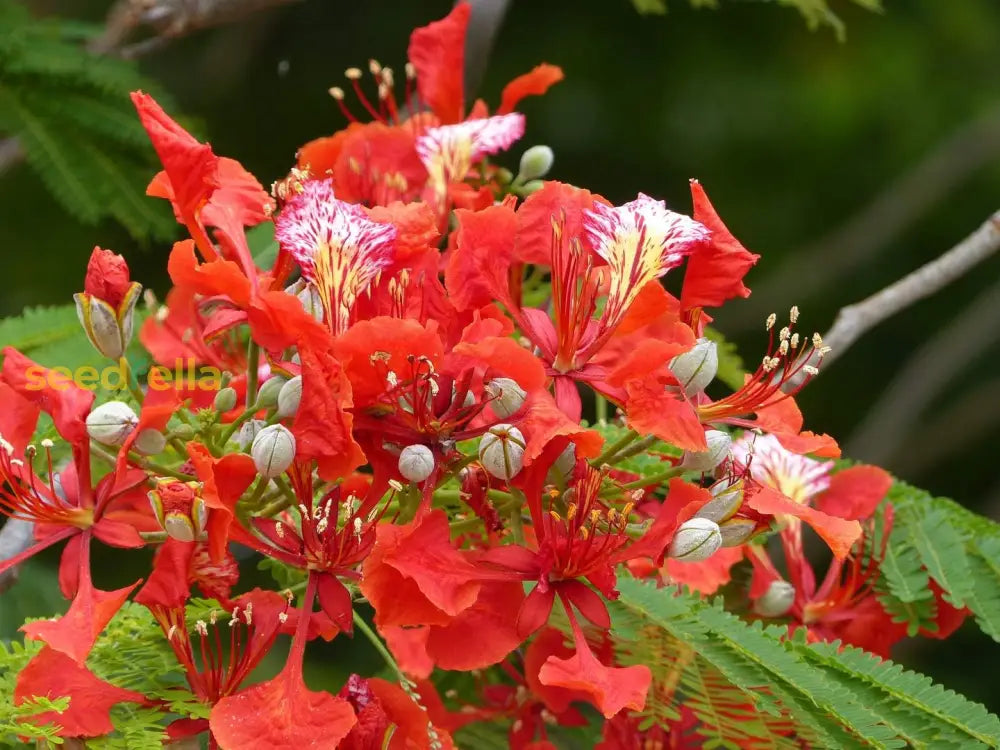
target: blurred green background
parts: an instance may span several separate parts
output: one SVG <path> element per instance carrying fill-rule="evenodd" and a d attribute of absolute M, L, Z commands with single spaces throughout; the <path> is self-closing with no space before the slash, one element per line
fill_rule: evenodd
<path fill-rule="evenodd" d="M 748 362 L 763 356 L 765 315 L 799 305 L 804 329 L 827 330 L 840 306 L 858 301 L 953 246 L 1000 207 L 1000 5 L 993 0 L 886 0 L 884 14 L 872 14 L 846 2 L 833 3 L 848 28 L 843 44 L 829 28 L 810 32 L 796 12 L 772 2 L 721 2 L 718 10 L 693 9 L 683 0 L 673 0 L 667 16 L 640 16 L 626 0 L 513 0 L 476 93 L 495 106 L 504 83 L 543 60 L 563 66 L 567 78 L 544 97 L 524 101 L 529 126 L 522 145 L 549 144 L 557 155 L 552 177 L 586 186 L 619 203 L 641 191 L 665 199 L 674 209 L 689 212 L 688 178 L 699 178 L 732 231 L 762 258 L 747 280 L 755 295 L 718 313 L 718 327 L 736 341 Z M 994 437 L 1000 418 L 1000 386 L 995 365 L 1000 324 L 1000 258 L 995 258 L 933 297 L 906 310 L 864 337 L 800 396 L 808 427 L 836 435 L 855 458 L 878 461 L 912 483 L 1000 519 L 1000 479 L 995 470 Z M 141 70 L 173 95 L 177 107 L 220 154 L 237 158 L 265 184 L 286 174 L 299 144 L 345 125 L 326 89 L 342 82 L 342 70 L 374 58 L 401 71 L 410 29 L 447 14 L 449 1 L 351 3 L 307 0 L 245 17 L 242 21 L 183 37 L 141 60 Z M 167 289 L 165 261 L 169 243 L 136 243 L 117 225 L 83 226 L 63 212 L 28 168 L 18 164 L 0 175 L 0 315 L 14 314 L 27 304 L 66 303 L 81 286 L 86 259 L 95 243 L 126 255 L 135 277 L 161 294 Z M 993 674 L 1000 668 L 1000 650 L 970 623 L 952 641 L 901 645 L 897 657 L 961 692 L 1000 710 Z M 3 637 L 26 615 L 50 615 L 51 604 L 24 582 L 1 602 Z M 109 0 L 35 0 L 32 12 L 102 22 Z M 520 147 L 505 158 L 515 171 Z"/>

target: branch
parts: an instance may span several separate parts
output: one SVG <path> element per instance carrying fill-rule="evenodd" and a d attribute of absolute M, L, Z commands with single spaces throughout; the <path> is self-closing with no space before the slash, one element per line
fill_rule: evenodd
<path fill-rule="evenodd" d="M 809 363 L 817 367 L 822 362 L 826 367 L 845 352 L 852 344 L 872 328 L 914 303 L 937 292 L 1000 249 L 1000 211 L 997 211 L 969 236 L 939 257 L 866 299 L 841 309 L 832 327 L 822 339 L 831 350 L 822 360 L 814 354 Z M 800 376 L 789 381 L 788 388 L 800 385 L 806 374 L 800 371 Z"/>
<path fill-rule="evenodd" d="M 477 90 L 483 76 L 498 33 L 510 4 L 510 0 L 471 0 L 471 15 L 466 37 L 465 52 L 465 91 L 469 94 Z"/>
<path fill-rule="evenodd" d="M 906 363 L 894 378 L 848 443 L 846 453 L 857 458 L 880 463 L 889 459 L 909 432 L 918 424 L 926 407 L 968 363 L 983 352 L 983 341 L 991 339 L 1000 325 L 1000 284 L 996 284 L 980 295 L 976 300 L 925 343 Z"/>
<path fill-rule="evenodd" d="M 33 537 L 33 523 L 24 520 L 12 518 L 8 520 L 0 531 L 0 562 L 7 560 L 21 553 L 31 545 Z M 0 574 L 0 594 L 11 587 L 17 580 L 18 565 Z"/>
<path fill-rule="evenodd" d="M 756 286 L 754 293 L 739 309 L 739 315 L 725 322 L 724 328 L 731 333 L 747 329 L 766 314 L 789 289 L 795 289 L 800 304 L 847 275 L 887 246 L 965 179 L 1000 154 L 1000 105 L 995 105 L 980 116 L 965 124 L 940 143 L 909 171 L 893 181 L 852 217 L 819 240 L 795 252 L 773 273 Z"/>

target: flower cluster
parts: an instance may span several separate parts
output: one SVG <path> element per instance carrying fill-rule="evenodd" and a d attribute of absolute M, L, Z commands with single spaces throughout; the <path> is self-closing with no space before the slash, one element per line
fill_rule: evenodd
<path fill-rule="evenodd" d="M 162 303 L 142 294 L 119 255 L 95 248 L 77 304 L 84 332 L 102 356 L 125 369 L 128 389 L 101 398 L 73 383 L 27 377 L 48 371 L 12 349 L 5 349 L 0 384 L 0 512 L 35 523 L 36 544 L 0 569 L 64 541 L 58 580 L 71 605 L 63 617 L 27 624 L 24 633 L 46 646 L 18 679 L 18 700 L 52 693 L 52 670 L 73 672 L 69 709 L 57 719 L 64 737 L 94 737 L 109 726 L 73 689 L 152 706 L 157 700 L 98 681 L 85 666 L 95 640 L 129 596 L 150 610 L 208 718 L 178 718 L 166 728 L 172 740 L 208 733 L 212 747 L 453 748 L 453 734 L 470 722 L 509 720 L 511 748 L 550 748 L 552 727 L 579 725 L 588 710 L 605 718 L 604 748 L 682 746 L 697 720 L 684 708 L 676 725 L 651 727 L 635 719 L 656 686 L 649 666 L 617 663 L 610 609 L 621 576 L 644 577 L 713 594 L 743 560 L 753 569 L 745 616 L 776 619 L 817 639 L 847 641 L 881 654 L 906 633 L 882 609 L 873 591 L 892 513 L 872 519 L 892 480 L 874 466 L 834 470 L 835 440 L 806 431 L 793 397 L 826 351 L 820 336 L 798 333 L 796 307 L 784 325 L 769 317 L 767 353 L 734 393 L 717 383 L 720 352 L 710 335 L 708 310 L 749 294 L 743 276 L 759 260 L 726 229 L 699 182 L 691 181 L 693 212 L 687 216 L 646 195 L 618 206 L 585 189 L 542 179 L 553 163 L 551 150 L 528 149 L 516 176 L 492 163 L 524 135 L 523 97 L 543 94 L 563 73 L 546 63 L 509 83 L 492 115 L 483 101 L 467 104 L 461 83 L 468 6 L 460 3 L 447 17 L 413 32 L 403 76 L 375 62 L 345 71 L 348 87 L 329 90 L 350 121 L 344 129 L 303 146 L 291 171 L 268 192 L 241 166 L 193 138 L 143 92 L 132 98 L 163 166 L 147 193 L 168 200 L 188 235 L 168 255 L 172 288 Z M 353 675 L 338 694 L 308 690 L 302 677 L 308 642 L 359 636 L 371 638 L 391 669 L 391 680 Z M 94 544 L 157 550 L 147 581 L 109 592 L 94 586 L 89 562 Z M 223 374 L 215 391 L 182 377 L 165 387 L 143 387 L 127 362 L 134 333 L 155 363 L 190 362 Z M 287 591 L 239 590 L 236 549 L 264 557 L 302 583 Z M 250 675 L 282 633 L 293 636 L 285 666 L 274 678 L 253 684 Z M 272 222 L 279 251 L 269 269 L 257 266 L 245 230 Z M 448 670 L 474 673 L 477 687 L 459 701 L 439 694 L 434 677 Z M 832 558 L 821 584 L 804 552 L 804 524 L 826 542 Z M 191 624 L 185 615 L 193 586 L 217 602 L 219 615 Z M 62 441 L 31 442 L 41 411 L 50 416 Z M 937 637 L 951 631 L 965 615 L 941 602 Z"/>

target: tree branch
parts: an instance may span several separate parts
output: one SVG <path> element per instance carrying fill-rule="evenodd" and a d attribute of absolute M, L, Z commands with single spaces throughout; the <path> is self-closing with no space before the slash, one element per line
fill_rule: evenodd
<path fill-rule="evenodd" d="M 1000 327 L 1000 284 L 996 284 L 985 292 L 924 344 L 898 372 L 847 444 L 846 452 L 853 457 L 879 463 L 889 461 L 907 435 L 919 422 L 927 406 L 967 364 L 983 351 L 983 342 L 995 337 L 995 333 Z"/>
<path fill-rule="evenodd" d="M 942 255 L 866 299 L 841 309 L 832 327 L 823 338 L 830 350 L 822 360 L 814 354 L 809 363 L 817 367 L 822 362 L 825 367 L 845 352 L 857 340 L 872 328 L 914 303 L 940 290 L 1000 249 L 1000 211 L 997 211 L 969 236 Z M 792 388 L 800 384 L 805 377 L 805 373 L 801 371 L 799 376 L 790 380 L 787 387 Z"/>
<path fill-rule="evenodd" d="M 724 328 L 732 333 L 747 329 L 768 313 L 778 299 L 793 287 L 801 304 L 846 276 L 889 244 L 953 189 L 977 170 L 1000 154 L 1000 104 L 996 104 L 979 116 L 963 125 L 935 147 L 909 171 L 894 180 L 853 216 L 817 241 L 791 254 L 785 262 L 756 286 L 753 295 L 739 307 L 739 315 L 725 322 Z"/>

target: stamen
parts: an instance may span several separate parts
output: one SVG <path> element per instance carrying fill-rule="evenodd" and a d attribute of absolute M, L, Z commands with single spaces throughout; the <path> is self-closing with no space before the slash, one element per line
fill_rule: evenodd
<path fill-rule="evenodd" d="M 777 317 L 775 313 L 771 313 L 766 320 L 766 330 L 770 331 L 776 323 Z"/>

